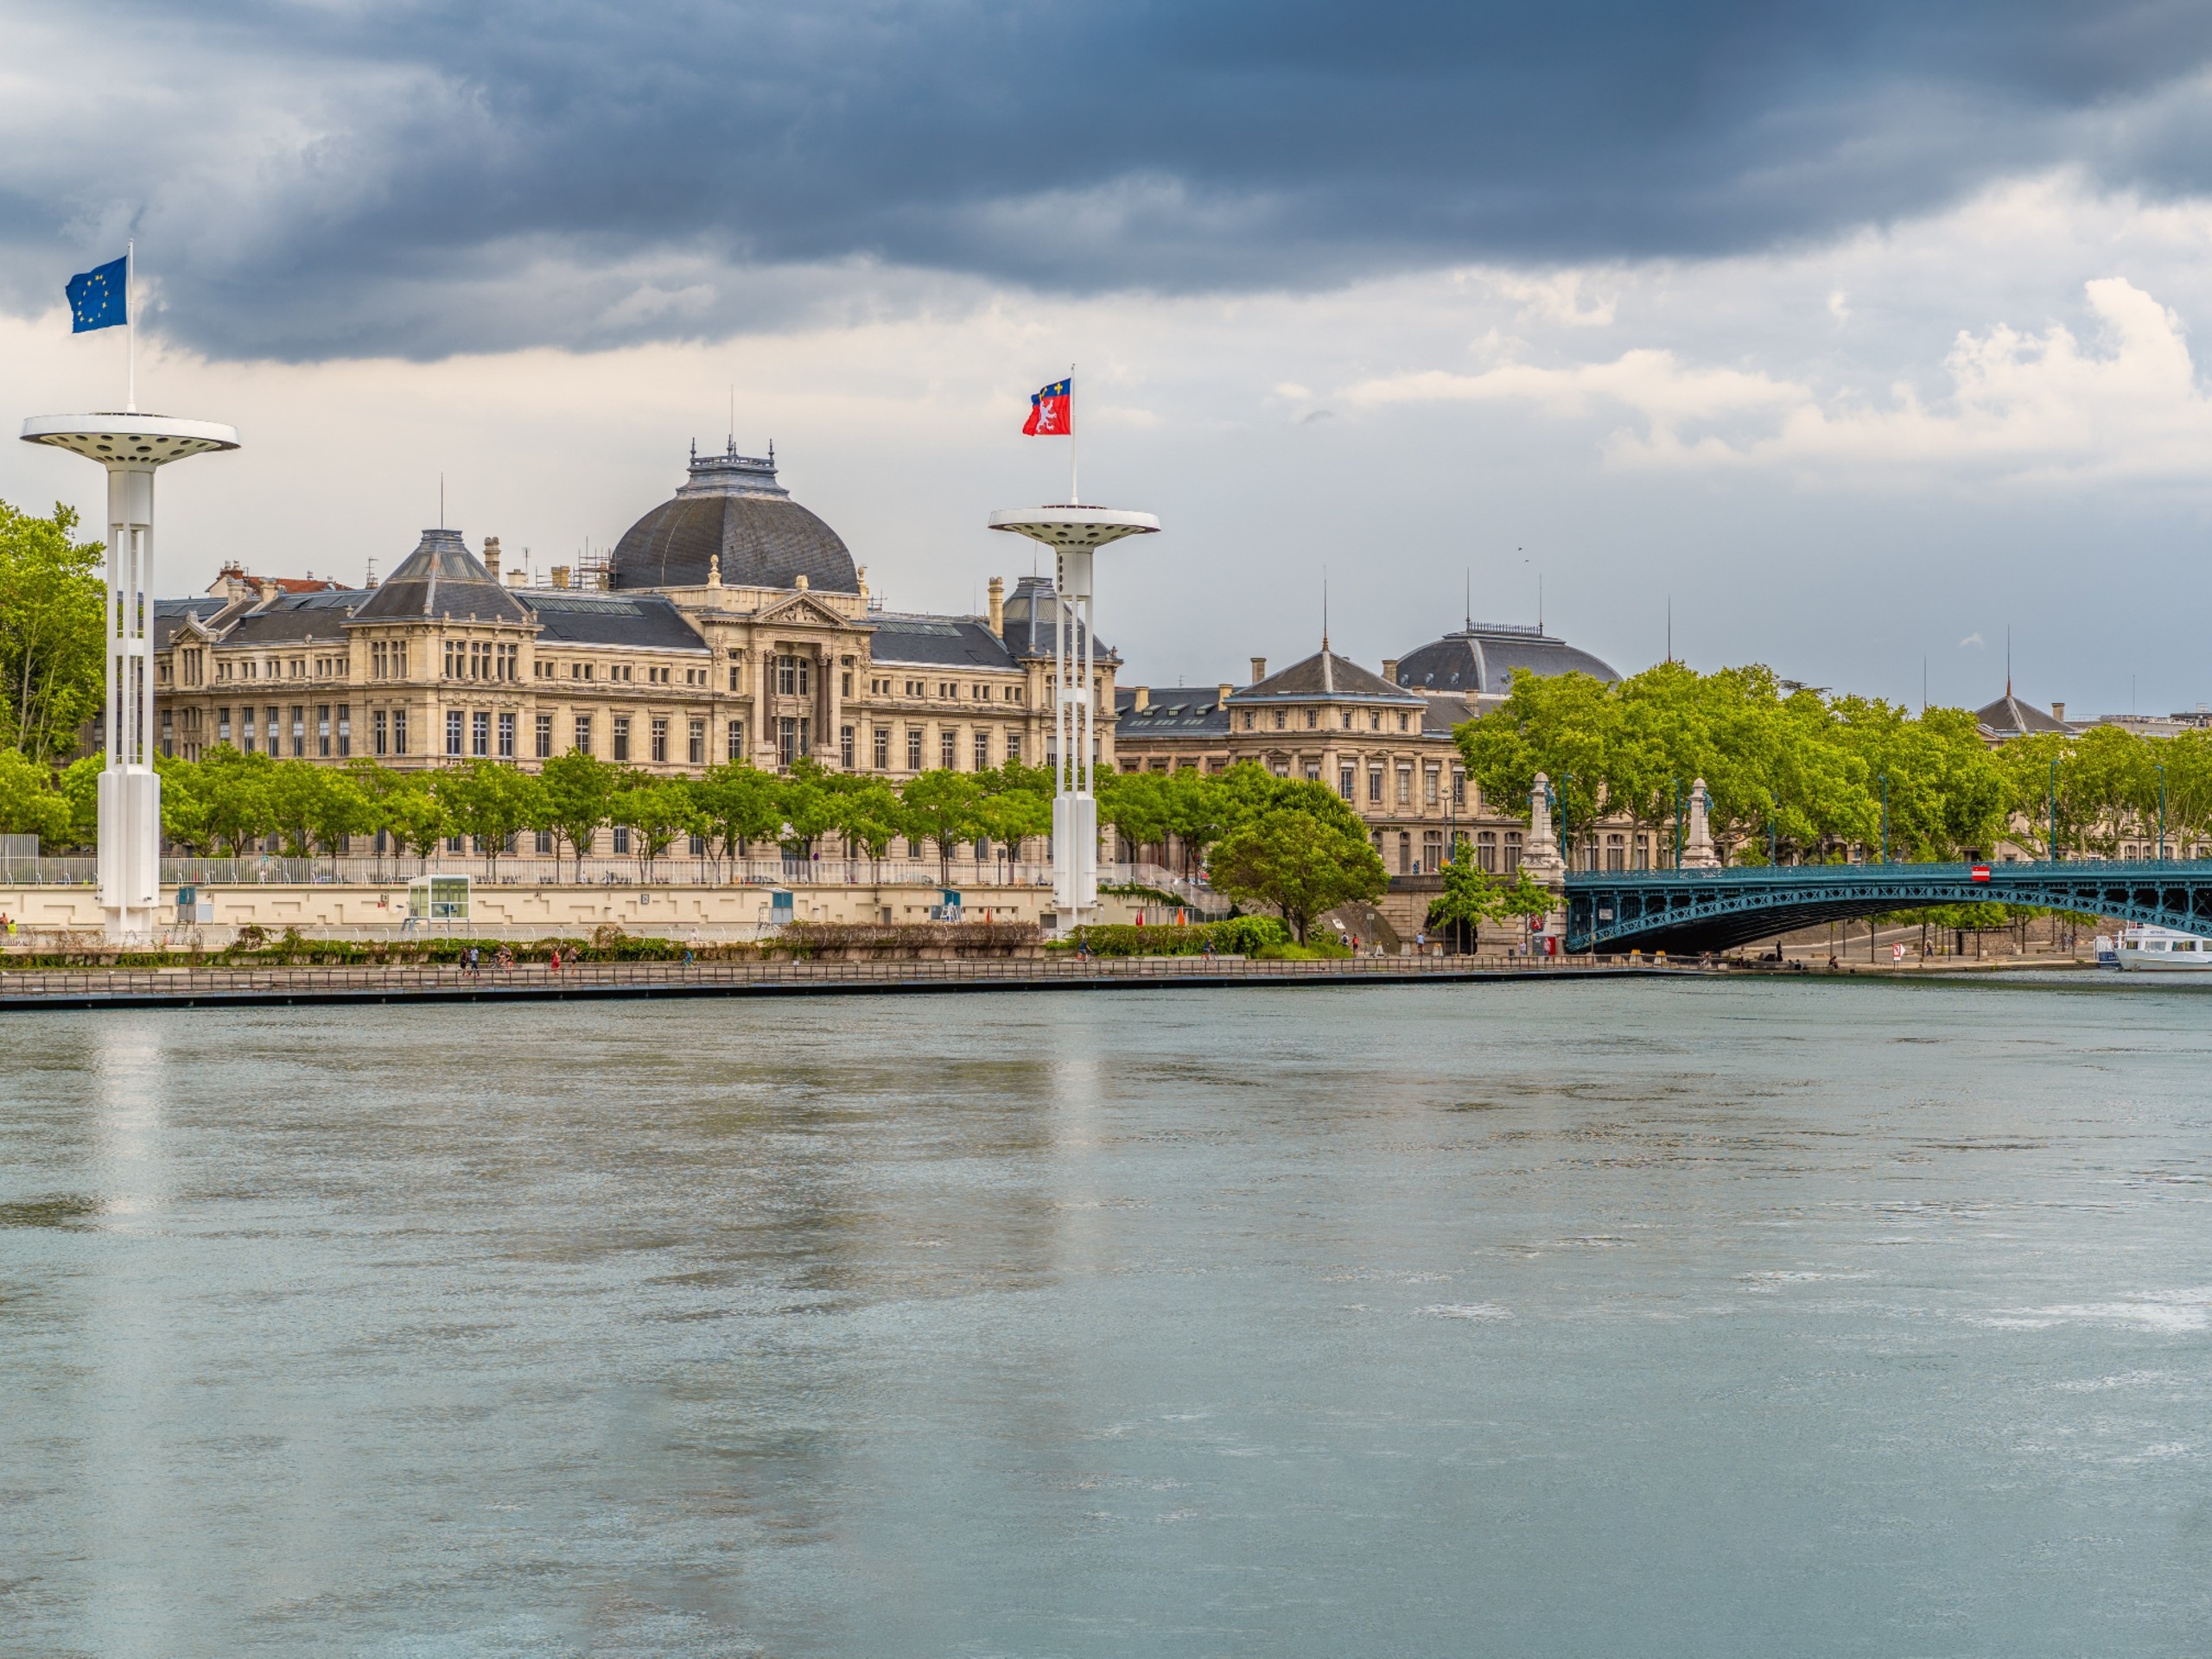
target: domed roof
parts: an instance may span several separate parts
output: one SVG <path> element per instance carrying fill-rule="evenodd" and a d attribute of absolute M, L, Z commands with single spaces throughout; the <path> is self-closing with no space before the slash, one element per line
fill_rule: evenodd
<path fill-rule="evenodd" d="M 1611 683 L 1620 677 L 1611 665 L 1544 632 L 1541 627 L 1525 625 L 1473 623 L 1418 649 L 1399 660 L 1395 677 L 1398 685 L 1423 694 L 1503 696 L 1510 690 L 1514 671 L 1524 668 L 1544 677 L 1580 671 Z"/>
<path fill-rule="evenodd" d="M 442 617 L 498 622 L 529 622 L 530 615 L 524 606 L 491 576 L 487 569 L 467 546 L 459 530 L 424 529 L 419 544 L 354 613 L 359 620 Z"/>
<path fill-rule="evenodd" d="M 616 589 L 702 586 L 719 556 L 721 581 L 727 585 L 791 589 L 803 575 L 812 589 L 858 594 L 855 563 L 841 537 L 815 514 L 792 500 L 777 481 L 774 460 L 739 455 L 733 447 L 722 454 L 691 457 L 688 480 L 673 499 L 648 512 L 622 536 L 611 558 L 610 583 Z"/>

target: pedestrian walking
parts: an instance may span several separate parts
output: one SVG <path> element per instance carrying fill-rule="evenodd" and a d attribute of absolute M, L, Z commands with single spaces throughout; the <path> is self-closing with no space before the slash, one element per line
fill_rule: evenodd
<path fill-rule="evenodd" d="M 561 973 L 563 965 L 562 953 L 556 945 L 551 951 L 550 960 L 550 971 L 556 976 Z"/>

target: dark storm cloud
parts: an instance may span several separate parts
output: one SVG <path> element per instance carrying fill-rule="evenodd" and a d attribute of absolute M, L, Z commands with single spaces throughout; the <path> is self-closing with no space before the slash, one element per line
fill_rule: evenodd
<path fill-rule="evenodd" d="M 213 353 L 301 357 L 720 334 L 938 276 L 1065 290 L 1296 288 L 1446 260 L 1560 261 L 1748 251 L 1934 207 L 1998 175 L 2075 162 L 2106 181 L 2188 191 L 2205 185 L 2204 105 L 2192 80 L 2212 54 L 2212 10 L 2187 5 L 1616 3 L 1037 3 L 1035 0 L 623 5 L 236 8 L 220 16 L 148 14 L 149 45 L 103 82 L 108 12 L 81 12 L 83 37 L 42 36 L 54 76 L 82 79 L 74 132 L 53 115 L 1 117 L 0 214 L 7 290 L 19 306 L 45 299 L 54 261 L 137 227 L 158 251 L 171 331 Z"/>

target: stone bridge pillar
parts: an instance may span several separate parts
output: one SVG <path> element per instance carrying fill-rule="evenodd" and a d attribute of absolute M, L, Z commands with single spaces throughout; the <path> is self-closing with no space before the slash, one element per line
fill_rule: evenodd
<path fill-rule="evenodd" d="M 1529 937 L 1532 950 L 1563 951 L 1566 927 L 1564 878 L 1566 871 L 1552 823 L 1552 794 L 1548 775 L 1540 772 L 1535 778 L 1531 798 L 1530 830 L 1522 850 L 1521 868 L 1532 881 L 1548 888 L 1554 900 L 1540 931 L 1531 927 Z M 1558 943 L 1537 944 L 1539 939 Z"/>
<path fill-rule="evenodd" d="M 1721 862 L 1713 843 L 1709 822 L 1709 796 L 1706 781 L 1700 777 L 1694 781 L 1691 793 L 1689 823 L 1681 861 L 1682 868 L 1703 869 L 1718 868 Z"/>

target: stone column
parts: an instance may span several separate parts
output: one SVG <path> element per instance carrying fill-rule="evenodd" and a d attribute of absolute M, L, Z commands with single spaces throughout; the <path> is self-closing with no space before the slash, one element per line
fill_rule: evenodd
<path fill-rule="evenodd" d="M 1694 781 L 1689 799 L 1689 818 L 1681 863 L 1684 868 L 1708 869 L 1719 868 L 1720 861 L 1712 839 L 1709 820 L 1709 796 L 1705 780 L 1700 778 Z"/>
<path fill-rule="evenodd" d="M 1552 826 L 1550 787 L 1548 775 L 1541 772 L 1535 775 L 1531 798 L 1530 829 L 1522 849 L 1522 866 L 1534 881 L 1562 891 L 1565 868 Z"/>

